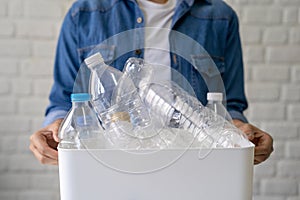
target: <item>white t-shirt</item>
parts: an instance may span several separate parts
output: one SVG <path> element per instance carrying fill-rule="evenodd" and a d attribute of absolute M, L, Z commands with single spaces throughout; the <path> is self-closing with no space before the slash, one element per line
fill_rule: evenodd
<path fill-rule="evenodd" d="M 137 0 L 139 6 L 144 13 L 145 27 L 145 48 L 144 57 L 145 61 L 154 64 L 161 66 L 157 72 L 157 76 L 154 76 L 156 81 L 163 80 L 171 80 L 170 61 L 170 56 L 169 51 L 170 47 L 169 42 L 169 35 L 171 28 L 172 19 L 175 11 L 176 0 L 169 0 L 164 4 L 155 3 L 151 1 L 147 0 Z"/>

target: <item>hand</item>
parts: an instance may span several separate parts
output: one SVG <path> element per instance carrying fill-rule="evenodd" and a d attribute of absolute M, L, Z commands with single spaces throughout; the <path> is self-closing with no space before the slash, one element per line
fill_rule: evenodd
<path fill-rule="evenodd" d="M 43 164 L 57 165 L 58 163 L 58 157 L 57 146 L 59 141 L 58 136 L 58 130 L 61 123 L 63 119 L 59 119 L 54 122 L 46 127 L 39 130 L 30 136 L 30 149 L 33 153 L 36 158 Z"/>
<path fill-rule="evenodd" d="M 266 160 L 270 155 L 273 151 L 273 140 L 271 136 L 267 133 L 250 124 L 242 122 L 243 121 L 237 120 L 233 120 L 233 124 L 247 135 L 249 140 L 255 145 L 254 164 L 258 164 Z"/>

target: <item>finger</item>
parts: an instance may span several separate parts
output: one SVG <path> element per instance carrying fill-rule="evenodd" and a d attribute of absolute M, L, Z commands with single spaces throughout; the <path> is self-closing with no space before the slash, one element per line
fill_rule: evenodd
<path fill-rule="evenodd" d="M 267 155 L 257 155 L 259 156 L 255 156 L 254 160 L 254 164 L 258 164 L 266 160 L 269 156 Z"/>
<path fill-rule="evenodd" d="M 45 164 L 58 165 L 58 161 L 54 159 L 52 159 L 48 157 L 44 156 L 41 154 L 39 152 L 33 145 L 30 145 L 29 149 L 30 147 L 30 149 L 33 153 L 35 157 L 39 160 L 41 164 Z"/>
<path fill-rule="evenodd" d="M 32 143 L 35 149 L 42 155 L 52 159 L 57 160 L 58 158 L 58 152 L 49 146 L 46 140 L 46 137 L 42 135 L 38 135 L 36 134 L 32 136 Z M 53 134 L 50 132 L 42 132 L 45 134 Z"/>
<path fill-rule="evenodd" d="M 54 124 L 49 127 L 49 130 L 52 131 L 52 135 L 53 139 L 57 142 L 61 141 L 60 140 L 58 136 L 59 129 L 61 122 L 62 124 L 63 119 L 59 119 L 55 121 Z"/>

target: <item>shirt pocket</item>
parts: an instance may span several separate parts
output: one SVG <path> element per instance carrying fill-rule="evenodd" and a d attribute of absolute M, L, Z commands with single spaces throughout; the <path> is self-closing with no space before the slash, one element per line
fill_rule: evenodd
<path fill-rule="evenodd" d="M 102 44 L 98 45 L 94 45 L 88 46 L 82 48 L 78 48 L 77 50 L 78 54 L 79 63 L 81 63 L 87 58 L 92 55 L 96 53 L 100 53 L 102 56 L 106 64 L 111 64 L 109 63 L 113 62 L 115 53 L 115 46 L 113 45 L 107 45 Z"/>
<path fill-rule="evenodd" d="M 225 62 L 223 57 L 216 56 L 200 55 L 192 55 L 192 62 L 193 66 L 201 75 L 205 77 L 210 78 L 220 75 L 222 76 L 222 75 L 225 71 Z"/>
<path fill-rule="evenodd" d="M 193 55 L 192 58 L 193 69 L 192 70 L 192 85 L 194 89 L 199 96 L 199 99 L 202 99 L 204 104 L 206 103 L 206 96 L 207 92 L 225 92 L 224 81 L 223 83 L 223 78 L 225 71 L 225 65 L 224 58 L 216 56 L 202 55 Z"/>

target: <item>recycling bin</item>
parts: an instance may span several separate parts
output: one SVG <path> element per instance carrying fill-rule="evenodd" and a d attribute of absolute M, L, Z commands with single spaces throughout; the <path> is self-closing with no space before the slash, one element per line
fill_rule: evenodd
<path fill-rule="evenodd" d="M 153 151 L 130 151 L 110 149 L 59 149 L 59 171 L 61 200 L 173 200 L 252 200 L 253 167 L 254 147 L 251 143 L 246 146 L 234 148 L 196 149 L 191 148 L 181 149 L 168 149 Z"/>

